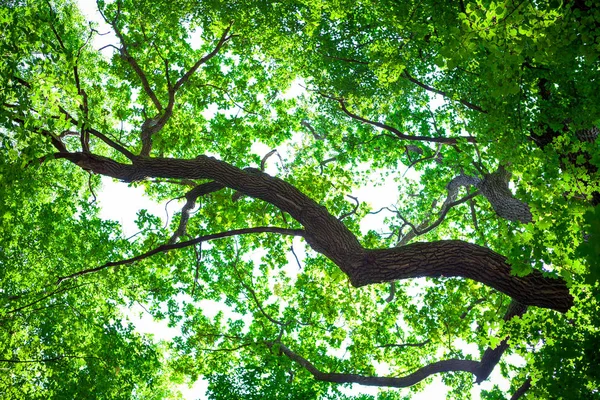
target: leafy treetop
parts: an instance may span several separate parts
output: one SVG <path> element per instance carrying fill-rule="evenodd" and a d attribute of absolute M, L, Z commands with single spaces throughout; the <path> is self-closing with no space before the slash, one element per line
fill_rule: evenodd
<path fill-rule="evenodd" d="M 253 1 L 97 1 L 103 24 L 87 21 L 71 1 L 11 1 L 0 7 L 0 77 L 0 267 L 0 362 L 6 373 L 0 377 L 0 393 L 9 398 L 178 398 L 177 384 L 206 378 L 210 398 L 349 398 L 349 384 L 380 386 L 379 399 L 401 399 L 424 388 L 437 373 L 449 388 L 448 398 L 470 398 L 472 387 L 487 380 L 495 367 L 510 383 L 508 390 L 492 384 L 480 391 L 484 398 L 592 398 L 598 395 L 598 304 L 600 191 L 598 181 L 600 10 L 591 1 L 425 1 L 299 0 L 284 2 Z M 168 225 L 143 209 L 137 214 L 138 235 L 125 239 L 117 222 L 99 219 L 96 198 L 102 175 L 142 188 L 158 202 L 179 198 L 185 205 Z M 136 332 L 123 313 L 136 303 L 182 333 L 171 342 L 161 342 Z M 396 183 L 399 194 L 377 211 L 351 193 L 386 181 Z M 373 214 L 383 216 L 380 230 L 363 229 Z M 107 32 L 114 36 L 100 50 L 93 44 Z M 508 354 L 520 355 L 524 363 L 508 363 Z"/>

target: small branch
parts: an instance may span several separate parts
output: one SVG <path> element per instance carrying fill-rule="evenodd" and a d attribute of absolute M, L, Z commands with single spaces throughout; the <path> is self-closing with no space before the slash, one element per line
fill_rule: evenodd
<path fill-rule="evenodd" d="M 302 266 L 296 253 L 295 252 L 293 245 L 293 243 L 290 248 L 291 251 L 294 256 L 300 271 L 302 268 Z"/>
<path fill-rule="evenodd" d="M 325 52 L 318 51 L 316 52 L 320 54 L 324 57 L 332 59 L 350 63 L 354 63 L 364 65 L 369 65 L 369 62 L 357 60 L 356 59 L 334 56 L 323 53 Z"/>
<path fill-rule="evenodd" d="M 33 131 L 49 138 L 53 146 L 61 153 L 69 153 L 69 152 L 65 145 L 60 138 L 60 137 L 55 135 L 51 132 L 45 129 L 40 128 Z M 24 117 L 15 115 L 9 117 L 12 121 L 24 127 L 25 123 Z M 42 157 L 38 159 L 40 164 L 51 157 L 47 155 Z"/>
<path fill-rule="evenodd" d="M 417 343 L 413 343 L 393 344 L 386 344 L 377 346 L 375 347 L 382 348 L 395 348 L 416 347 L 423 347 L 431 342 L 429 339 L 422 342 Z"/>
<path fill-rule="evenodd" d="M 62 293 L 67 291 L 81 287 L 90 284 L 85 282 L 84 284 L 80 284 L 68 287 L 64 287 L 59 289 L 54 290 L 39 298 L 20 307 L 10 310 L 5 313 L 6 315 L 16 313 L 34 305 L 56 294 Z M 15 296 L 12 300 L 16 300 L 24 296 L 19 294 L 19 296 Z"/>
<path fill-rule="evenodd" d="M 515 392 L 511 397 L 510 400 L 517 400 L 519 399 L 530 389 L 531 385 L 531 377 L 528 377 L 523 383 Z"/>
<path fill-rule="evenodd" d="M 207 62 L 217 54 L 227 41 L 229 41 L 234 35 L 228 36 L 234 22 L 232 20 L 221 36 L 215 47 L 211 52 L 204 56 L 199 60 L 177 81 L 173 87 L 173 91 L 176 92 L 184 85 L 195 72 L 199 67 Z"/>
<path fill-rule="evenodd" d="M 398 215 L 402 221 L 413 230 L 406 235 L 402 239 L 398 244 L 398 246 L 406 244 L 410 240 L 417 236 L 419 236 L 431 231 L 441 224 L 444 220 L 448 212 L 451 208 L 466 202 L 480 194 L 479 190 L 472 193 L 456 201 L 452 202 L 448 202 L 448 198 L 442 207 L 442 209 L 436 221 L 429 225 L 430 226 L 423 227 L 424 224 L 422 224 L 417 228 L 398 213 Z"/>
<path fill-rule="evenodd" d="M 343 214 L 337 219 L 340 220 L 340 221 L 352 215 L 356 214 L 357 211 L 359 207 L 359 202 L 357 198 L 353 196 L 349 195 L 346 196 L 355 201 L 355 205 L 353 210 L 349 212 Z"/>
<path fill-rule="evenodd" d="M 394 300 L 396 291 L 396 283 L 397 282 L 393 281 L 391 282 L 390 283 L 390 291 L 389 296 L 384 300 L 388 303 L 390 303 Z"/>
<path fill-rule="evenodd" d="M 308 129 L 315 139 L 316 140 L 323 140 L 326 138 L 322 135 L 318 134 L 312 125 L 307 120 L 303 119 L 300 123 L 300 124 Z"/>
<path fill-rule="evenodd" d="M 266 162 L 268 159 L 270 157 L 278 151 L 275 149 L 274 149 L 270 151 L 261 159 L 260 168 L 261 171 L 264 171 Z"/>
<path fill-rule="evenodd" d="M 180 222 L 178 227 L 171 237 L 168 243 L 171 244 L 176 243 L 179 238 L 185 234 L 190 215 L 196 204 L 196 200 L 200 197 L 223 189 L 225 186 L 220 183 L 213 181 L 196 186 L 195 188 L 186 193 L 185 197 L 187 201 L 186 202 L 182 209 L 181 214 Z"/>
<path fill-rule="evenodd" d="M 103 362 L 105 361 L 100 358 L 95 356 L 87 356 L 65 355 L 58 356 L 49 358 L 37 359 L 24 360 L 18 359 L 0 359 L 0 363 L 43 363 L 56 362 L 60 361 L 64 359 L 92 359 L 99 360 Z"/>
<path fill-rule="evenodd" d="M 422 88 L 428 91 L 435 93 L 453 101 L 457 101 L 465 106 L 470 109 L 476 111 L 483 113 L 488 113 L 480 107 L 463 99 L 455 100 L 449 95 L 445 92 L 434 88 L 419 81 L 413 77 L 405 70 L 404 70 L 403 74 L 405 78 Z"/>
<path fill-rule="evenodd" d="M 130 160 L 133 160 L 136 156 L 120 144 L 107 137 L 107 136 L 93 128 L 89 127 L 85 129 L 90 133 L 98 138 L 104 142 L 108 145 L 122 154 Z M 58 106 L 59 110 L 66 118 L 69 121 L 76 126 L 79 126 L 79 121 L 75 118 L 65 109 L 61 106 Z"/>
<path fill-rule="evenodd" d="M 298 229 L 291 229 L 276 227 L 254 227 L 252 228 L 245 228 L 228 231 L 212 234 L 204 235 L 188 241 L 171 244 L 165 244 L 137 256 L 127 259 L 114 262 L 108 262 L 98 267 L 86 269 L 66 276 L 58 277 L 56 284 L 58 285 L 67 280 L 90 274 L 109 268 L 117 266 L 130 264 L 150 257 L 157 254 L 167 252 L 173 250 L 188 247 L 200 243 L 211 240 L 245 234 L 268 233 L 275 233 L 283 235 L 304 236 L 304 230 Z"/>
<path fill-rule="evenodd" d="M 167 106 L 163 111 L 162 107 L 158 108 L 160 114 L 153 118 L 147 119 L 142 126 L 141 131 L 141 137 L 142 147 L 140 153 L 141 156 L 149 156 L 152 148 L 152 136 L 161 130 L 171 117 L 175 103 L 175 94 L 189 79 L 198 68 L 216 55 L 225 43 L 234 36 L 227 36 L 233 23 L 233 20 L 226 29 L 212 52 L 203 57 L 193 66 L 171 87 L 169 73 L 168 62 L 164 59 L 166 71 L 166 78 L 168 82 L 168 102 Z"/>
<path fill-rule="evenodd" d="M 196 264 L 195 273 L 192 291 L 191 293 L 191 297 L 193 298 L 195 291 L 196 287 L 198 286 L 198 282 L 199 270 L 201 265 L 202 255 L 202 249 L 201 247 L 202 243 L 199 243 L 197 249 L 194 245 L 194 249 L 196 257 Z"/>
<path fill-rule="evenodd" d="M 146 75 L 137 62 L 130 54 L 128 50 L 128 46 L 122 33 L 117 24 L 120 12 L 120 8 L 117 12 L 117 14 L 113 20 L 109 20 L 102 11 L 99 6 L 98 9 L 105 22 L 111 25 L 122 46 L 119 50 L 122 58 L 130 65 L 137 75 L 141 82 L 143 88 L 145 92 L 149 97 L 159 112 L 163 112 L 163 107 L 150 85 Z"/>
<path fill-rule="evenodd" d="M 236 257 L 232 265 L 234 271 L 240 283 L 250 294 L 259 311 L 266 319 L 274 324 L 284 327 L 289 325 L 289 322 L 285 323 L 277 320 L 269 315 L 264 309 L 255 292 L 251 287 L 252 281 L 251 274 L 247 274 L 250 280 L 250 286 L 246 284 L 244 280 L 239 272 L 237 268 L 237 263 L 240 257 Z"/>
<path fill-rule="evenodd" d="M 369 376 L 347 373 L 327 373 L 320 370 L 309 361 L 280 343 L 266 342 L 268 347 L 277 348 L 291 360 L 295 362 L 311 373 L 316 380 L 343 384 L 348 383 L 356 383 L 369 386 L 381 386 L 402 388 L 414 385 L 434 374 L 460 371 L 472 373 L 476 378 L 476 383 L 481 383 L 487 379 L 505 351 L 508 347 L 508 338 L 506 338 L 495 349 L 487 348 L 480 361 L 457 359 L 442 360 L 427 365 L 404 377 L 389 377 Z M 523 315 L 528 308 L 513 300 L 510 305 L 504 317 L 505 321 L 517 316 Z M 425 344 L 414 344 L 417 346 L 426 345 Z M 393 347 L 384 345 L 378 347 Z"/>
<path fill-rule="evenodd" d="M 480 298 L 476 300 L 470 305 L 468 307 L 460 316 L 459 318 L 462 319 L 464 319 L 473 308 L 479 304 L 483 303 L 486 299 L 484 298 Z"/>
<path fill-rule="evenodd" d="M 343 99 L 330 96 L 321 93 L 321 96 L 338 101 L 343 112 L 352 118 L 363 123 L 371 125 L 392 133 L 401 140 L 405 140 L 425 142 L 432 142 L 446 144 L 456 144 L 458 139 L 466 139 L 467 142 L 472 143 L 476 142 L 476 139 L 472 137 L 444 138 L 406 135 L 395 128 L 386 124 L 370 120 L 353 113 L 349 111 Z"/>
<path fill-rule="evenodd" d="M 323 372 L 317 368 L 309 361 L 280 343 L 270 343 L 266 346 L 277 348 L 291 360 L 297 363 L 311 373 L 316 380 L 343 384 L 346 383 L 355 383 L 368 386 L 372 386 L 404 388 L 414 385 L 432 375 L 445 372 L 458 371 L 462 371 L 476 373 L 479 362 L 471 360 L 464 360 L 454 359 L 439 361 L 428 365 L 419 369 L 413 373 L 403 377 L 389 377 L 369 376 L 347 373 L 329 373 Z"/>
<path fill-rule="evenodd" d="M 88 181 L 88 187 L 93 197 L 92 204 L 96 202 L 97 200 L 97 198 L 94 192 L 92 185 L 92 173 L 90 172 L 87 173 L 89 174 Z"/>
<path fill-rule="evenodd" d="M 414 161 L 409 165 L 403 174 L 402 177 L 404 177 L 410 169 L 419 163 L 425 161 L 437 158 L 440 152 L 442 146 L 443 145 L 438 143 L 436 151 L 432 156 L 426 157 L 421 158 Z"/>

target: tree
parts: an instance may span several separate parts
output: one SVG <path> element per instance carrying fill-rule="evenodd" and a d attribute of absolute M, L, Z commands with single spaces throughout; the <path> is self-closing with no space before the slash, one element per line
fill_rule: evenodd
<path fill-rule="evenodd" d="M 590 398 L 598 395 L 598 229 L 598 147 L 599 11 L 591 1 L 524 1 L 394 2 L 301 0 L 281 3 L 246 0 L 224 2 L 100 1 L 96 4 L 115 39 L 98 51 L 92 43 L 105 32 L 83 19 L 73 2 L 14 1 L 2 6 L 1 122 L 2 309 L 0 313 L 2 393 L 14 397 L 164 398 L 177 396 L 174 384 L 206 377 L 212 398 L 347 398 L 339 389 L 352 383 L 382 387 L 379 398 L 403 398 L 398 388 L 422 389 L 437 373 L 451 389 L 448 397 L 469 398 L 472 386 L 487 380 L 495 367 L 512 382 L 508 393 L 497 386 L 481 393 L 490 398 Z M 184 205 L 168 227 L 143 209 L 138 215 L 139 235 L 124 239 L 116 222 L 100 220 L 95 198 L 102 176 L 141 187 L 155 200 L 181 199 Z M 182 329 L 173 343 L 154 343 L 122 319 L 125 308 L 140 302 L 154 316 Z M 350 194 L 357 188 L 377 184 L 388 177 L 397 182 L 399 193 L 385 209 L 375 210 Z M 373 214 L 386 215 L 387 231 L 361 231 L 361 221 Z M 526 365 L 506 362 L 506 354 L 520 354 Z M 298 239 L 307 245 L 305 258 L 297 258 Z M 205 309 L 217 301 L 223 310 L 213 316 Z M 292 85 L 304 87 L 296 96 L 288 93 Z M 295 257 L 298 274 L 285 267 Z M 257 143 L 274 150 L 258 155 Z M 416 171 L 414 179 L 404 178 L 408 169 Z"/>

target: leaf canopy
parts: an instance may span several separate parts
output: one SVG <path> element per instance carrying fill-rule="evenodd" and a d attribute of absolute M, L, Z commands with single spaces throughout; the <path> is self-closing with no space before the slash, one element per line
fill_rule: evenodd
<path fill-rule="evenodd" d="M 483 398 L 597 398 L 598 392 L 600 193 L 598 184 L 600 103 L 600 9 L 589 1 L 320 1 L 97 1 L 98 19 L 90 22 L 73 2 L 13 0 L 0 6 L 0 268 L 0 393 L 7 398 L 180 398 L 180 384 L 206 379 L 209 398 L 405 399 L 426 387 L 437 373 L 448 388 L 447 398 L 469 398 L 478 391 Z M 137 213 L 138 234 L 126 238 L 119 222 L 100 219 L 101 176 L 142 188 L 157 203 L 178 199 L 182 208 L 167 224 L 145 209 Z M 135 306 L 180 332 L 171 342 L 140 333 L 130 315 Z M 375 394 L 360 393 L 360 385 L 381 387 Z M 383 187 L 381 199 L 361 200 Z"/>

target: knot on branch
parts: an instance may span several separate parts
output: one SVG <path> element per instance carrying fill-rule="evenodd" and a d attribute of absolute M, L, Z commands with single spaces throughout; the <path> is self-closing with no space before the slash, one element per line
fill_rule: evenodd
<path fill-rule="evenodd" d="M 592 143 L 595 142 L 598 137 L 598 135 L 600 131 L 600 129 L 596 127 L 591 127 L 593 128 L 579 130 L 575 133 L 578 140 L 582 141 L 583 142 L 588 142 Z"/>
<path fill-rule="evenodd" d="M 476 186 L 487 199 L 496 213 L 503 218 L 512 221 L 518 221 L 522 223 L 528 223 L 532 222 L 532 215 L 529 206 L 525 203 L 519 200 L 513 195 L 508 186 L 511 174 L 501 165 L 496 172 L 485 175 L 484 179 Z"/>
<path fill-rule="evenodd" d="M 462 174 L 461 174 L 451 180 L 446 186 L 448 193 L 447 199 L 444 204 L 449 204 L 455 201 L 457 197 L 460 187 L 465 186 L 463 187 L 473 186 L 477 187 L 481 183 L 481 179 Z"/>
<path fill-rule="evenodd" d="M 528 223 L 532 222 L 532 215 L 528 205 L 514 197 L 508 186 L 511 175 L 502 165 L 495 172 L 485 175 L 483 179 L 461 174 L 451 180 L 446 187 L 448 194 L 445 205 L 455 201 L 459 190 L 461 186 L 467 187 L 472 186 L 476 187 L 490 203 L 498 216 L 511 221 L 518 221 L 522 223 Z"/>

